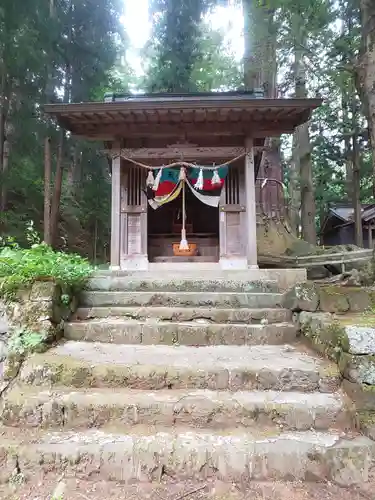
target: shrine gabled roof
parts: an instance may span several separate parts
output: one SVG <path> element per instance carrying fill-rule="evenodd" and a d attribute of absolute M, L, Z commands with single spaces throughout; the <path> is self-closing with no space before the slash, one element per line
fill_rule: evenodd
<path fill-rule="evenodd" d="M 183 101 L 197 101 L 206 98 L 214 100 L 221 100 L 224 98 L 232 98 L 237 100 L 246 99 L 255 99 L 264 98 L 264 91 L 261 89 L 256 89 L 252 90 L 242 90 L 222 92 L 203 92 L 181 93 L 168 93 L 164 92 L 156 93 L 130 94 L 132 93 L 106 93 L 104 96 L 104 102 L 119 102 L 137 100 L 142 100 L 143 102 L 152 101 L 166 102 Z"/>
<path fill-rule="evenodd" d="M 146 94 L 142 95 L 132 94 L 107 94 L 104 102 L 94 102 L 71 104 L 51 104 L 45 106 L 45 112 L 56 118 L 60 126 L 70 131 L 75 135 L 94 139 L 109 140 L 125 137 L 139 138 L 162 135 L 164 137 L 186 134 L 193 136 L 210 135 L 227 135 L 260 137 L 277 136 L 283 133 L 292 133 L 297 126 L 309 120 L 313 110 L 321 105 L 321 99 L 273 99 L 263 98 L 260 92 L 203 93 L 195 94 Z"/>

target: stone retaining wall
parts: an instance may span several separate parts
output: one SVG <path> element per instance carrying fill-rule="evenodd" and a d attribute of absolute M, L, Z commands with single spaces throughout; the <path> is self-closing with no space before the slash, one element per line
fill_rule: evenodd
<path fill-rule="evenodd" d="M 315 349 L 337 363 L 343 378 L 343 386 L 356 405 L 357 410 L 361 412 L 375 412 L 375 325 L 373 312 L 374 306 L 375 290 L 357 287 L 321 286 L 308 282 L 304 284 L 295 286 L 284 295 L 283 305 L 295 312 L 295 321 L 299 322 L 301 333 L 309 339 Z"/>
<path fill-rule="evenodd" d="M 9 338 L 17 332 L 22 335 L 22 332 L 29 333 L 37 333 L 43 336 L 47 342 L 52 341 L 60 336 L 62 332 L 64 320 L 68 318 L 72 311 L 73 307 L 64 305 L 62 299 L 62 295 L 61 288 L 53 282 L 44 282 L 40 281 L 33 284 L 30 288 L 17 292 L 15 299 L 10 302 L 0 298 L 0 363 L 7 357 Z"/>
<path fill-rule="evenodd" d="M 375 289 L 355 286 L 325 285 L 321 285 L 311 282 L 307 282 L 297 285 L 290 289 L 284 296 L 283 302 L 285 308 L 295 311 L 321 312 L 334 313 L 338 314 L 363 312 L 375 307 Z"/>

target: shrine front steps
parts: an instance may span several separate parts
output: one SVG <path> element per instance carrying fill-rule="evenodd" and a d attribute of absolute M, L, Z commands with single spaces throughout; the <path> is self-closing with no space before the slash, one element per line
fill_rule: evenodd
<path fill-rule="evenodd" d="M 297 269 L 221 269 L 219 263 L 203 263 L 195 262 L 194 264 L 188 263 L 150 263 L 148 271 L 132 270 L 98 270 L 94 273 L 93 278 L 117 278 L 153 280 L 158 279 L 162 280 L 169 279 L 201 279 L 203 278 L 211 280 L 225 279 L 233 281 L 241 280 L 258 281 L 277 281 L 281 290 L 286 290 L 299 283 L 306 282 L 306 270 L 301 268 Z"/>
<path fill-rule="evenodd" d="M 96 307 L 80 307 L 76 312 L 71 319 L 73 321 L 82 320 L 86 321 L 91 319 L 118 318 L 143 321 L 148 320 L 152 320 L 176 322 L 189 322 L 221 323 L 266 324 L 292 322 L 292 311 L 280 308 L 234 308 L 190 307 L 165 307 L 155 306 L 151 307 L 125 306 L 98 306 Z"/>
<path fill-rule="evenodd" d="M 36 386 L 62 386 L 78 388 L 123 388 L 144 390 L 181 389 L 199 389 L 239 391 L 270 390 L 288 392 L 295 391 L 309 393 L 313 392 L 334 393 L 340 388 L 341 377 L 337 366 L 332 362 L 313 356 L 297 347 L 264 345 L 252 346 L 233 346 L 221 345 L 201 347 L 158 345 L 128 345 L 71 341 L 67 341 L 42 354 L 35 354 L 26 361 L 18 377 L 20 383 Z"/>
<path fill-rule="evenodd" d="M 288 346 L 228 346 L 190 347 L 117 345 L 68 341 L 42 354 L 36 354 L 26 360 L 20 372 L 17 383 L 5 397 L 2 407 L 3 422 L 20 428 L 1 426 L 2 438 L 0 445 L 0 477 L 8 481 L 16 468 L 26 478 L 42 472 L 57 474 L 93 476 L 97 479 L 131 482 L 167 479 L 200 479 L 213 478 L 228 482 L 247 482 L 253 480 L 333 480 L 343 485 L 366 482 L 375 456 L 374 442 L 351 431 L 351 409 L 339 390 L 340 378 L 336 365 L 311 355 L 300 348 Z M 60 425 L 58 433 L 51 433 L 50 429 Z M 84 429 L 93 426 L 101 429 Z"/>
<path fill-rule="evenodd" d="M 292 316 L 290 311 L 282 309 L 278 283 L 271 280 L 248 280 L 237 275 L 235 279 L 229 278 L 188 277 L 170 278 L 150 278 L 118 276 L 110 274 L 106 276 L 94 276 L 89 282 L 86 290 L 80 297 L 80 308 L 70 322 L 65 325 L 65 337 L 72 340 L 94 341 L 130 344 L 161 344 L 210 345 L 221 344 L 246 345 L 291 343 L 296 339 L 297 327 L 291 322 Z"/>
<path fill-rule="evenodd" d="M 194 345 L 198 346 L 213 345 L 261 345 L 266 344 L 277 345 L 290 343 L 296 340 L 298 329 L 296 325 L 292 323 L 255 324 L 235 323 L 211 323 L 205 319 L 187 322 L 158 321 L 156 318 L 143 321 L 126 318 L 107 317 L 85 321 L 78 321 L 66 323 L 64 329 L 64 337 L 70 340 L 93 342 L 106 342 L 116 344 L 138 344 L 151 345 L 158 344 L 177 345 Z"/>
<path fill-rule="evenodd" d="M 99 276 L 95 276 L 91 278 L 87 286 L 87 290 L 108 291 L 128 291 L 145 292 L 149 291 L 158 292 L 182 292 L 186 291 L 191 292 L 236 292 L 259 293 L 279 292 L 279 286 L 277 280 L 254 280 L 238 276 L 234 278 L 226 277 L 215 278 L 206 276 L 204 272 L 200 277 L 176 276 L 168 277 L 168 273 L 163 277 L 138 277 L 134 276 L 126 277 L 116 276 L 110 275 L 105 277 Z"/>
<path fill-rule="evenodd" d="M 231 292 L 173 291 L 96 291 L 84 291 L 80 297 L 80 307 L 108 307 L 121 306 L 134 307 L 132 306 L 143 307 L 157 306 L 166 307 L 204 307 L 227 308 L 231 309 L 236 308 L 248 308 L 252 309 L 259 308 L 281 308 L 282 294 L 277 292 L 267 293 Z"/>
<path fill-rule="evenodd" d="M 221 432 L 194 430 L 183 428 L 161 428 L 157 431 L 145 429 L 134 429 L 128 435 L 93 430 L 35 434 L 30 437 L 24 431 L 21 443 L 4 432 L 0 445 L 0 481 L 14 480 L 14 470 L 25 480 L 44 474 L 71 476 L 128 483 L 166 480 L 170 481 L 192 479 L 196 481 L 214 479 L 246 486 L 251 480 L 282 480 L 333 481 L 343 486 L 364 483 L 368 478 L 368 472 L 371 467 L 375 444 L 368 439 L 361 436 L 346 438 L 339 433 L 293 432 L 260 434 L 243 431 Z"/>
<path fill-rule="evenodd" d="M 121 344 L 165 344 L 206 345 L 225 344 L 240 345 L 281 344 L 293 342 L 297 335 L 297 328 L 291 321 L 292 317 L 291 312 L 281 308 L 282 294 L 278 293 L 278 285 L 276 281 L 256 281 L 236 279 L 181 278 L 174 280 L 167 277 L 163 279 L 148 279 L 128 277 L 118 277 L 110 275 L 106 277 L 94 277 L 88 284 L 88 289 L 80 297 L 80 308 L 70 322 L 65 324 L 65 337 L 72 340 L 107 342 Z"/>
<path fill-rule="evenodd" d="M 343 485 L 365 482 L 375 459 L 375 444 L 354 431 L 351 405 L 340 391 L 341 377 L 335 364 L 311 354 L 302 347 L 286 345 L 296 339 L 296 328 L 291 321 L 291 313 L 281 308 L 281 295 L 273 282 L 257 284 L 242 280 L 239 290 L 213 278 L 208 285 L 193 285 L 193 291 L 185 291 L 168 279 L 140 279 L 136 276 L 117 282 L 107 278 L 105 284 L 91 280 L 88 291 L 82 294 L 80 308 L 72 322 L 66 325 L 66 336 L 77 340 L 66 341 L 42 354 L 35 354 L 24 362 L 16 383 L 6 395 L 1 408 L 0 479 L 8 480 L 15 469 L 27 478 L 40 471 L 56 474 L 93 476 L 97 479 L 129 482 L 177 479 L 203 480 L 210 478 L 243 484 L 252 480 L 332 480 Z M 183 289 L 193 281 L 183 277 Z"/>
<path fill-rule="evenodd" d="M 246 429 L 260 433 L 277 433 L 281 431 L 307 431 L 313 429 L 321 431 L 327 431 L 332 428 L 342 431 L 350 431 L 353 426 L 354 415 L 342 393 L 307 393 L 272 391 L 239 391 L 235 393 L 227 391 L 213 391 L 205 389 L 184 389 L 149 391 L 141 391 L 133 389 L 75 389 L 59 386 L 50 388 L 18 384 L 11 389 L 3 403 L 0 420 L 3 425 L 11 427 L 75 430 L 83 430 L 94 427 L 103 429 L 114 428 L 119 432 L 128 433 L 132 431 L 133 426 L 140 426 L 173 428 L 177 426 L 194 429 L 203 428 L 221 430 Z"/>

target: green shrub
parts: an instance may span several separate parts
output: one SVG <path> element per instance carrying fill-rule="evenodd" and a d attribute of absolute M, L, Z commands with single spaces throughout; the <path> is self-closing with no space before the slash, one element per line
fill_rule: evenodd
<path fill-rule="evenodd" d="M 39 234 L 35 231 L 31 220 L 26 229 L 26 238 L 31 247 L 23 250 L 14 240 L 3 238 L 0 242 L 0 296 L 7 298 L 13 298 L 18 289 L 26 287 L 36 281 L 53 281 L 60 285 L 67 303 L 70 296 L 82 288 L 94 269 L 87 260 L 78 255 L 55 251 L 47 245 L 40 242 Z"/>
<path fill-rule="evenodd" d="M 54 281 L 61 286 L 66 293 L 70 294 L 81 289 L 92 272 L 92 267 L 88 261 L 77 255 L 54 251 L 45 244 L 35 244 L 31 249 L 3 248 L 0 252 L 0 295 L 10 299 L 17 290 L 31 284 L 36 281 L 45 280 L 49 280 Z"/>
<path fill-rule="evenodd" d="M 27 330 L 28 329 L 16 329 L 12 334 L 9 339 L 8 348 L 9 354 L 13 355 L 22 356 L 29 354 L 33 352 L 41 352 L 45 350 L 45 344 L 47 340 L 47 336 L 43 334 Z"/>

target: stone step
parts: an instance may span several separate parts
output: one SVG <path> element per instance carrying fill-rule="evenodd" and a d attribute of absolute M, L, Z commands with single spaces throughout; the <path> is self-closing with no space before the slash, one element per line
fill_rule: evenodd
<path fill-rule="evenodd" d="M 207 266 L 207 263 L 216 263 L 216 268 L 218 265 L 218 260 L 217 256 L 200 255 L 190 256 L 174 256 L 169 255 L 167 256 L 159 256 L 153 257 L 149 264 L 153 265 L 162 263 L 164 264 L 199 263 L 200 266 Z"/>
<path fill-rule="evenodd" d="M 0 443 L 1 477 L 2 481 L 11 480 L 15 470 L 21 472 L 25 480 L 33 478 L 35 474 L 62 474 L 67 478 L 74 476 L 94 476 L 96 480 L 107 480 L 127 483 L 160 481 L 165 478 L 177 480 L 192 479 L 217 479 L 227 483 L 237 482 L 245 485 L 254 480 L 283 480 L 332 481 L 344 486 L 367 482 L 370 467 L 374 459 L 375 443 L 363 436 L 346 438 L 338 433 L 296 432 L 268 435 L 252 434 L 241 429 L 233 432 L 207 432 L 182 428 L 173 432 L 168 428 L 156 432 L 146 429 L 126 434 L 108 433 L 98 430 L 56 432 L 34 436 L 31 443 L 24 434 L 21 443 L 14 438 L 3 436 Z"/>
<path fill-rule="evenodd" d="M 266 280 L 262 281 L 258 280 L 251 280 L 238 278 L 233 280 L 222 278 L 182 278 L 176 277 L 170 278 L 167 273 L 166 277 L 157 279 L 148 279 L 132 277 L 118 277 L 114 276 L 108 277 L 96 277 L 91 279 L 87 284 L 86 289 L 93 291 L 150 291 L 155 292 L 162 291 L 179 292 L 183 291 L 192 292 L 236 292 L 259 293 L 279 292 L 277 281 Z"/>
<path fill-rule="evenodd" d="M 193 388 L 216 390 L 266 390 L 312 392 L 337 392 L 341 379 L 337 366 L 329 361 L 314 357 L 296 347 L 286 346 L 214 346 L 200 347 L 155 345 L 149 346 L 118 345 L 69 341 L 50 349 L 47 353 L 34 355 L 25 362 L 20 373 L 20 381 L 27 384 L 40 385 L 48 384 L 78 387 L 125 387 L 144 390 Z"/>
<path fill-rule="evenodd" d="M 240 427 L 251 428 L 273 428 L 278 427 L 284 430 L 327 430 L 331 428 L 349 430 L 352 426 L 352 415 L 342 395 L 338 393 L 332 394 L 264 391 L 254 392 L 241 391 L 237 392 L 181 389 L 182 390 L 137 391 L 129 389 L 92 389 L 76 391 L 59 387 L 55 389 L 23 386 L 14 386 L 4 399 L 0 416 L 1 422 L 7 426 L 34 427 L 46 427 L 70 429 L 78 429 L 96 427 L 104 427 L 109 423 L 116 426 L 153 425 L 161 425 L 168 426 L 183 425 L 195 428 L 235 429 Z"/>
<path fill-rule="evenodd" d="M 194 278 L 204 278 L 216 280 L 222 278 L 232 280 L 266 280 L 277 281 L 280 287 L 285 290 L 299 283 L 305 282 L 307 278 L 305 269 L 221 269 L 217 263 L 199 263 L 189 264 L 181 263 L 177 264 L 165 263 L 149 263 L 149 271 L 131 270 L 114 271 L 104 270 L 99 270 L 94 273 L 93 277 L 131 277 L 139 279 L 165 279 L 165 276 L 172 276 L 179 279 Z"/>
<path fill-rule="evenodd" d="M 116 318 L 104 318 L 94 320 L 70 322 L 65 324 L 64 337 L 71 340 L 98 342 L 105 342 L 117 344 L 143 344 L 147 345 L 158 344 L 175 345 L 173 344 L 204 346 L 205 345 L 246 345 L 283 344 L 292 342 L 296 339 L 298 328 L 294 323 L 279 323 L 266 325 L 234 323 L 230 324 L 218 324 L 203 320 L 199 322 L 177 322 L 157 321 L 153 319 L 143 322 L 135 320 Z"/>
<path fill-rule="evenodd" d="M 115 307 L 107 307 L 79 308 L 76 312 L 72 319 L 77 320 L 86 320 L 96 318 L 125 317 L 132 319 L 145 320 L 149 318 L 155 318 L 160 320 L 175 321 L 179 322 L 184 321 L 190 321 L 203 319 L 216 323 L 249 323 L 254 324 L 261 323 L 279 323 L 290 322 L 292 319 L 292 312 L 286 309 L 277 308 L 275 309 L 269 308 L 257 309 L 241 308 L 235 309 L 223 308 L 195 307 L 197 308 L 181 307 L 172 308 L 170 307 L 123 307 L 119 306 Z"/>
<path fill-rule="evenodd" d="M 91 291 L 81 293 L 80 306 L 94 307 L 101 306 L 163 306 L 172 307 L 187 306 L 194 307 L 198 306 L 209 307 L 238 308 L 274 308 L 281 307 L 282 294 L 276 293 L 266 293 L 224 292 L 129 292 L 113 291 L 109 292 Z"/>

